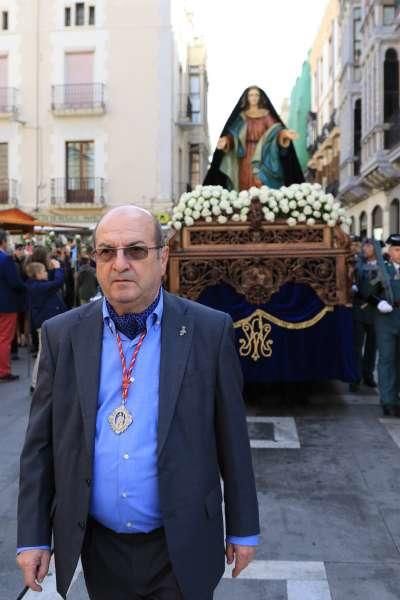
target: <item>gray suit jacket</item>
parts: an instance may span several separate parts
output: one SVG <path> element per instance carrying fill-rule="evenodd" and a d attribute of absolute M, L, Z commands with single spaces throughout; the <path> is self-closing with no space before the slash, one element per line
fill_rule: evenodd
<path fill-rule="evenodd" d="M 233 341 L 232 323 L 229 316 L 165 292 L 162 324 L 159 405 L 158 460 L 160 502 L 171 562 L 185 599 L 198 600 L 208 596 L 224 572 L 224 540 L 220 475 L 224 481 L 226 529 L 228 534 L 238 536 L 254 535 L 259 532 L 258 507 L 241 389 L 242 383 L 241 369 Z M 53 533 L 57 576 L 57 590 L 65 597 L 81 551 L 89 509 L 103 323 L 101 300 L 58 316 L 46 322 L 42 329 L 43 346 L 37 387 L 33 397 L 29 423 L 21 459 L 20 486 L 18 509 L 18 547 L 49 544 Z M 179 336 L 182 326 L 186 327 L 186 335 Z"/>

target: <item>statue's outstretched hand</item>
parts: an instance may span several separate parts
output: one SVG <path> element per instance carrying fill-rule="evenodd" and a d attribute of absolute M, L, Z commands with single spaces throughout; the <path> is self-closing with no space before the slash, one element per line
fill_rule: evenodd
<path fill-rule="evenodd" d="M 288 147 L 290 143 L 291 142 L 296 140 L 299 138 L 299 134 L 294 130 L 290 129 L 284 129 L 280 132 L 279 137 L 279 144 L 284 147 Z"/>

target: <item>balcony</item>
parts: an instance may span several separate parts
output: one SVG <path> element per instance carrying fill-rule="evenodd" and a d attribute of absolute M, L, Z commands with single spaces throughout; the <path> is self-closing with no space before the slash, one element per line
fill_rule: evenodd
<path fill-rule="evenodd" d="M 105 201 L 104 196 L 104 178 L 55 178 L 51 180 L 51 205 L 79 204 L 104 205 Z"/>
<path fill-rule="evenodd" d="M 17 206 L 17 184 L 16 180 L 12 179 L 0 179 L 0 205 L 10 205 Z"/>
<path fill-rule="evenodd" d="M 10 87 L 0 87 L 0 118 L 9 118 L 17 113 L 17 89 Z"/>
<path fill-rule="evenodd" d="M 105 85 L 101 83 L 84 83 L 82 84 L 69 84 L 52 86 L 52 104 L 51 106 L 53 114 L 60 116 L 101 115 L 105 113 Z"/>
<path fill-rule="evenodd" d="M 204 124 L 201 95 L 199 93 L 194 93 L 190 94 L 179 94 L 179 107 L 177 124 L 184 128 L 189 128 L 201 126 Z"/>

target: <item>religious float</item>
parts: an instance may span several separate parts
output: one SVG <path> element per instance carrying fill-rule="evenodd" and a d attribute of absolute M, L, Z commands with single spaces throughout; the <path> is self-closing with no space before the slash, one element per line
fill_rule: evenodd
<path fill-rule="evenodd" d="M 311 381 L 325 379 L 338 379 L 349 381 L 356 379 L 353 351 L 349 264 L 351 258 L 350 241 L 341 226 L 345 221 L 344 211 L 330 194 L 325 194 L 319 185 L 302 183 L 274 190 L 263 186 L 238 193 L 218 186 L 199 186 L 192 192 L 183 195 L 174 209 L 171 224 L 175 232 L 171 239 L 168 283 L 170 291 L 229 313 L 233 319 L 245 380 L 249 382 L 293 381 Z"/>
<path fill-rule="evenodd" d="M 265 92 L 255 85 L 244 91 L 223 128 L 209 169 L 202 186 L 182 195 L 173 210 L 171 226 L 176 232 L 172 239 L 168 278 L 171 291 L 229 313 L 233 319 L 246 382 L 269 382 L 310 381 L 326 379 L 356 380 L 349 289 L 348 264 L 351 259 L 350 240 L 341 227 L 346 221 L 345 211 L 331 194 L 326 194 L 319 184 L 306 183 L 293 143 L 298 137 L 296 132 L 286 128 Z"/>

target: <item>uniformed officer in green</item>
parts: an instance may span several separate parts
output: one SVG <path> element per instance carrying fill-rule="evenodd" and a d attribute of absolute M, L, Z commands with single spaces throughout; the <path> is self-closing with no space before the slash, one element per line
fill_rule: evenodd
<path fill-rule="evenodd" d="M 389 416 L 400 417 L 400 289 L 400 234 L 391 234 L 387 240 L 389 260 L 384 262 L 378 258 L 378 264 L 380 268 L 379 281 L 376 285 L 369 299 L 376 307 L 374 318 L 378 350 L 378 386 L 384 415 Z"/>
<path fill-rule="evenodd" d="M 376 342 L 374 322 L 375 307 L 367 301 L 370 291 L 371 282 L 377 278 L 378 272 L 377 261 L 375 253 L 374 241 L 370 239 L 365 239 L 362 243 L 360 251 L 357 256 L 354 272 L 354 282 L 352 287 L 353 295 L 353 318 L 354 344 L 359 380 L 351 383 L 349 387 L 351 392 L 358 392 L 362 376 L 363 382 L 370 387 L 375 388 L 376 384 L 373 373 L 374 373 L 376 360 Z"/>

